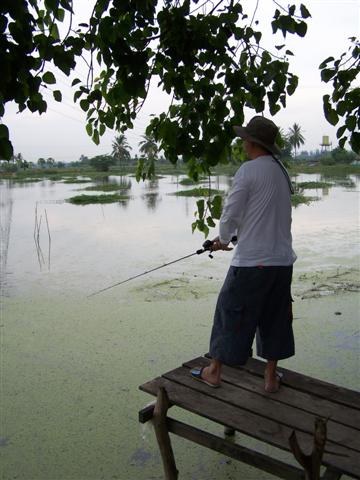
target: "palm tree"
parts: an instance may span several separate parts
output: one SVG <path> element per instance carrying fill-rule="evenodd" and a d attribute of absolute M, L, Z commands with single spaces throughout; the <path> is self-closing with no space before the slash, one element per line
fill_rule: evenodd
<path fill-rule="evenodd" d="M 156 142 L 152 136 L 146 135 L 142 135 L 143 140 L 139 143 L 139 151 L 150 159 L 154 160 L 158 157 L 157 156 L 159 150 Z"/>
<path fill-rule="evenodd" d="M 294 150 L 294 158 L 296 161 L 296 154 L 297 148 L 304 144 L 305 140 L 304 136 L 302 135 L 301 128 L 298 124 L 294 123 L 294 125 L 293 126 L 289 128 L 288 139 L 288 140 L 290 144 Z"/>
<path fill-rule="evenodd" d="M 120 135 L 115 137 L 114 141 L 112 143 L 112 156 L 120 162 L 122 160 L 126 161 L 131 159 L 130 150 L 132 149 L 128 144 L 126 138 L 124 134 L 120 134 Z"/>

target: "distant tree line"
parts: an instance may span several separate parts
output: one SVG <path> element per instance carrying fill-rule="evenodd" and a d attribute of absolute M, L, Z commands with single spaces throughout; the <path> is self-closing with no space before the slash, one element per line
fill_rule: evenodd
<path fill-rule="evenodd" d="M 35 163 L 27 161 L 21 153 L 15 154 L 8 162 L 2 161 L 2 170 L 14 172 L 31 168 L 51 169 L 55 168 L 76 167 L 93 168 L 98 171 L 108 171 L 113 166 L 128 166 L 137 167 L 138 177 L 140 178 L 145 165 L 147 171 L 155 171 L 155 163 L 167 163 L 166 158 L 160 154 L 159 146 L 152 135 L 142 135 L 142 140 L 138 143 L 140 155 L 131 156 L 132 147 L 128 143 L 125 134 L 119 134 L 112 140 L 112 153 L 99 155 L 92 157 L 81 155 L 78 161 L 68 162 L 55 161 L 52 157 L 45 158 L 41 157 Z M 295 123 L 287 131 L 280 129 L 277 142 L 282 152 L 282 158 L 285 163 L 314 162 L 325 165 L 346 164 L 359 160 L 359 156 L 353 152 L 339 146 L 332 150 L 298 151 L 305 142 L 305 137 L 300 125 Z M 240 164 L 247 159 L 242 147 L 242 139 L 236 139 L 232 145 L 231 154 L 228 159 L 228 163 Z"/>

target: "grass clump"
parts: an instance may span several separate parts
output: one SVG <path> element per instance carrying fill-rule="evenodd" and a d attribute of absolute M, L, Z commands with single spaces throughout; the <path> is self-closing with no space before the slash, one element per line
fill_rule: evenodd
<path fill-rule="evenodd" d="M 291 196 L 291 202 L 294 207 L 296 207 L 301 204 L 305 204 L 308 205 L 313 201 L 315 201 L 319 199 L 316 197 L 311 197 L 305 196 L 301 194 L 297 193 L 296 193 L 292 195 Z"/>
<path fill-rule="evenodd" d="M 130 197 L 126 195 L 113 194 L 105 195 L 84 195 L 84 194 L 68 198 L 67 202 L 77 205 L 100 204 L 108 203 L 123 202 L 127 201 Z"/>
<path fill-rule="evenodd" d="M 202 187 L 197 187 L 199 188 L 195 188 L 187 190 L 182 190 L 172 193 L 172 195 L 180 196 L 193 197 L 208 197 L 214 195 L 224 195 L 225 192 L 222 190 L 211 189 Z"/>
<path fill-rule="evenodd" d="M 89 179 L 80 179 L 74 178 L 71 178 L 64 180 L 63 184 L 77 184 L 90 183 L 93 181 Z"/>
<path fill-rule="evenodd" d="M 102 184 L 104 185 L 100 185 L 90 186 L 83 189 L 86 191 L 100 191 L 107 192 L 114 191 L 118 191 L 122 189 L 121 185 L 117 184 Z"/>
<path fill-rule="evenodd" d="M 328 182 L 318 181 L 308 181 L 306 182 L 300 182 L 296 184 L 299 189 L 313 189 L 328 188 L 332 186 L 333 186 L 333 184 Z"/>

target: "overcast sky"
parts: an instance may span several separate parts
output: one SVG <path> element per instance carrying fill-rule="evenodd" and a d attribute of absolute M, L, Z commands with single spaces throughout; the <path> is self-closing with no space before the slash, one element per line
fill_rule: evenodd
<path fill-rule="evenodd" d="M 306 141 L 304 149 L 313 150 L 318 148 L 323 135 L 328 135 L 333 143 L 336 143 L 336 129 L 325 121 L 322 108 L 322 96 L 331 91 L 330 85 L 321 83 L 318 65 L 329 56 L 338 57 L 349 45 L 348 37 L 360 35 L 360 0 L 303 0 L 313 17 L 308 20 L 308 32 L 305 38 L 289 37 L 286 41 L 287 46 L 296 56 L 291 58 L 291 71 L 300 77 L 299 86 L 295 94 L 288 98 L 287 108 L 279 112 L 273 119 L 278 125 L 286 130 L 295 122 L 302 127 Z M 71 80 L 58 70 L 56 74 L 58 81 L 57 86 L 51 85 L 51 89 L 61 89 L 64 101 L 60 104 L 52 100 L 52 91 L 44 92 L 49 107 L 47 113 L 40 116 L 27 111 L 17 114 L 16 104 L 7 104 L 3 122 L 8 125 L 15 152 L 20 153 L 29 161 L 36 161 L 41 157 L 52 157 L 59 161 L 76 161 L 82 153 L 88 157 L 111 152 L 111 144 L 116 132 L 105 133 L 99 146 L 95 145 L 85 132 L 85 113 L 72 101 L 73 93 L 70 88 Z M 143 109 L 140 114 L 133 130 L 125 132 L 134 154 L 138 152 L 138 144 L 146 127 L 150 114 L 162 112 L 168 105 L 168 97 L 154 86 Z M 276 6 L 272 0 L 260 0 L 256 18 L 260 21 L 260 28 L 263 33 L 266 46 L 284 43 L 280 33 L 275 36 L 271 34 L 270 21 Z M 75 24 L 87 20 L 93 2 L 86 0 L 74 0 Z M 84 65 L 78 65 L 75 76 L 85 79 L 86 75 Z M 244 0 L 244 6 L 256 4 L 254 0 Z M 254 113 L 247 111 L 247 121 Z"/>

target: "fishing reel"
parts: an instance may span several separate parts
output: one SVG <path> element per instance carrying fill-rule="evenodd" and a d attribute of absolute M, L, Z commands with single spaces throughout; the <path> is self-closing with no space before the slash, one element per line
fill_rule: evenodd
<path fill-rule="evenodd" d="M 204 251 L 210 251 L 210 249 L 213 243 L 214 242 L 210 240 L 206 240 L 203 244 L 202 246 L 203 246 Z M 213 259 L 213 256 L 211 252 L 209 254 L 209 258 Z"/>

